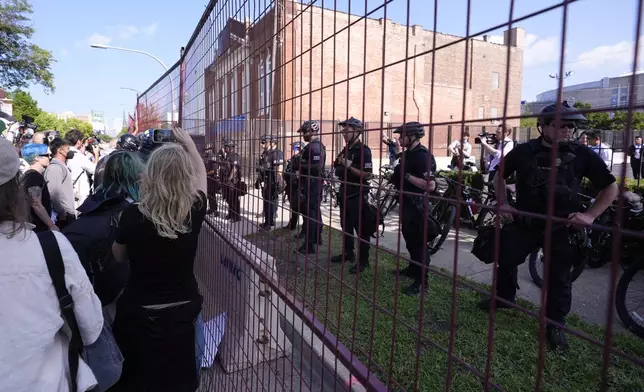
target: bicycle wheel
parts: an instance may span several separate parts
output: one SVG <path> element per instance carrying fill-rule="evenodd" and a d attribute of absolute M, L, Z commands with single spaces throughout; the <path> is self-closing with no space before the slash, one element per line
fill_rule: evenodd
<path fill-rule="evenodd" d="M 619 280 L 616 292 L 616 309 L 619 317 L 626 328 L 639 337 L 644 338 L 644 309 L 634 310 L 630 311 L 627 307 L 627 301 L 628 289 L 638 285 L 642 286 L 644 283 L 644 260 L 641 260 L 627 268 Z M 639 304 L 639 308 L 644 308 L 644 295 L 640 294 L 635 296 L 633 303 Z"/>
<path fill-rule="evenodd" d="M 592 246 L 589 250 L 588 261 L 588 267 L 593 268 L 597 268 L 601 267 L 610 261 L 611 257 L 612 247 L 612 233 L 602 232 L 595 236 L 591 236 Z"/>
<path fill-rule="evenodd" d="M 440 233 L 434 240 L 428 243 L 429 254 L 432 255 L 436 253 L 440 249 L 453 225 L 456 217 L 456 207 L 453 205 L 445 203 L 441 203 L 434 211 L 435 215 L 433 215 L 436 219 L 441 224 Z"/>
<path fill-rule="evenodd" d="M 528 257 L 529 270 L 531 278 L 537 287 L 541 288 L 543 283 L 544 256 L 542 248 L 538 248 L 531 253 Z M 571 276 L 573 282 L 577 280 L 585 268 L 587 263 L 587 257 L 582 256 L 578 263 L 574 264 L 571 269 Z"/>

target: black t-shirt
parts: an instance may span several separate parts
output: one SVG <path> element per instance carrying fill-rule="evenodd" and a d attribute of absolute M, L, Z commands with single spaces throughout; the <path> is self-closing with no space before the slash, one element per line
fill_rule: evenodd
<path fill-rule="evenodd" d="M 391 180 L 395 187 L 399 188 L 401 183 L 401 179 L 406 173 L 418 178 L 427 179 L 432 178 L 436 170 L 436 162 L 434 156 L 430 154 L 426 147 L 419 144 L 412 149 L 406 150 L 394 170 Z M 424 189 L 419 188 L 408 181 L 403 179 L 403 192 L 425 193 Z M 402 166 L 404 163 L 404 170 Z"/>
<path fill-rule="evenodd" d="M 40 195 L 42 204 L 46 210 L 49 216 L 51 216 L 52 210 L 51 200 L 47 185 L 43 175 L 35 170 L 29 170 L 23 175 L 22 184 L 26 194 L 31 198 L 31 197 Z M 31 208 L 30 211 L 30 222 L 35 225 L 34 232 L 40 232 L 47 231 L 48 227 L 35 213 Z"/>
<path fill-rule="evenodd" d="M 326 157 L 324 146 L 319 139 L 314 139 L 303 148 L 301 156 L 301 164 L 300 171 L 303 178 L 303 189 L 307 189 L 310 187 L 318 186 L 319 180 L 312 181 L 312 177 L 320 177 L 324 171 L 324 165 Z M 304 165 L 311 165 L 311 167 L 304 167 Z"/>
<path fill-rule="evenodd" d="M 365 172 L 372 173 L 373 169 L 371 149 L 360 141 L 358 141 L 351 146 L 347 153 L 346 146 L 342 154 L 352 162 L 351 167 Z M 348 182 L 347 195 L 359 193 L 361 183 L 364 186 L 368 185 L 368 179 L 365 177 L 361 177 L 356 175 L 343 165 L 341 164 L 336 166 L 335 174 L 340 180 Z M 340 186 L 344 188 L 345 184 L 344 182 Z"/>
<path fill-rule="evenodd" d="M 278 149 L 272 149 L 267 151 L 263 158 L 262 165 L 263 177 L 266 182 L 270 184 L 276 183 L 277 174 L 277 170 L 279 166 L 283 165 L 284 161 L 284 156 L 282 151 Z"/>
<path fill-rule="evenodd" d="M 540 138 L 535 140 L 517 145 L 504 157 L 503 168 L 503 175 L 506 179 L 516 172 L 516 201 L 518 209 L 530 212 L 543 214 L 547 212 L 551 167 L 551 147 L 544 146 Z M 594 187 L 600 190 L 605 188 L 615 182 L 615 178 L 601 158 L 589 148 L 578 143 L 568 143 L 558 149 L 556 180 L 557 184 L 555 191 L 555 215 L 564 217 L 571 213 L 579 211 L 580 203 L 577 195 L 578 185 L 584 177 L 588 178 Z M 567 186 L 572 190 L 567 192 Z"/>
<path fill-rule="evenodd" d="M 192 229 L 190 233 L 180 235 L 175 240 L 159 236 L 153 223 L 142 215 L 136 204 L 131 206 L 124 210 L 120 218 L 118 231 L 115 240 L 117 244 L 127 245 L 127 254 L 130 266 L 130 276 L 123 294 L 129 303 L 140 306 L 153 305 L 195 300 L 199 297 L 198 285 L 193 272 L 193 267 L 197 249 L 199 235 L 206 211 L 206 196 L 199 191 L 198 200 L 193 204 L 190 217 Z"/>

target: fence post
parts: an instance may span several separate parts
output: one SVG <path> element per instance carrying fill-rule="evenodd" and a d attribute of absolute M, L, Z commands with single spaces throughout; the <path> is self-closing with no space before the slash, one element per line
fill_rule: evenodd
<path fill-rule="evenodd" d="M 531 140 L 531 131 L 532 127 L 528 127 L 527 130 L 527 137 L 528 141 Z"/>
<path fill-rule="evenodd" d="M 185 62 L 182 58 L 180 66 L 180 73 L 179 88 L 178 117 L 177 122 L 179 127 L 183 126 L 182 120 L 183 114 L 184 89 L 185 69 Z M 207 127 L 204 131 L 204 135 L 208 133 Z M 206 124 L 204 121 L 204 127 Z"/>
<path fill-rule="evenodd" d="M 513 127 L 512 130 L 512 137 L 513 141 L 516 141 L 517 127 Z"/>
<path fill-rule="evenodd" d="M 448 146 L 447 151 L 447 155 L 448 157 L 451 156 L 451 152 L 449 148 L 450 144 L 451 146 L 452 138 L 452 126 L 450 125 L 448 125 L 447 132 L 447 144 Z M 466 126 L 466 130 L 470 129 L 468 128 L 470 127 Z"/>
<path fill-rule="evenodd" d="M 140 128 L 140 105 L 139 101 L 140 97 L 138 92 L 137 91 L 136 98 L 136 120 L 134 134 L 136 134 L 139 132 Z"/>

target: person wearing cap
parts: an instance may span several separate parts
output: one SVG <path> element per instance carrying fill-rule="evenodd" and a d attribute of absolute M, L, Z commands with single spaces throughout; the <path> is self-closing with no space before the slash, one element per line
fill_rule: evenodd
<path fill-rule="evenodd" d="M 312 254 L 316 252 L 316 246 L 322 244 L 322 227 L 323 227 L 321 210 L 322 192 L 322 177 L 324 170 L 326 155 L 326 150 L 318 135 L 320 128 L 318 121 L 305 121 L 298 130 L 299 133 L 307 144 L 302 151 L 302 155 L 299 167 L 299 178 L 302 201 L 302 208 L 305 219 L 305 223 L 302 231 L 298 237 L 306 239 L 298 250 L 299 253 L 306 254 Z"/>
<path fill-rule="evenodd" d="M 365 229 L 365 225 L 361 221 L 370 210 L 365 207 L 368 200 L 369 186 L 368 182 L 372 175 L 373 170 L 371 149 L 359 139 L 364 129 L 362 121 L 352 117 L 347 120 L 339 123 L 346 145 L 334 162 L 335 176 L 341 180 L 339 191 L 340 220 L 343 233 L 343 252 L 330 260 L 335 263 L 352 262 L 359 261 L 349 269 L 350 273 L 362 272 L 369 266 L 370 233 Z M 356 259 L 355 249 L 354 232 L 359 238 L 358 254 Z"/>
<path fill-rule="evenodd" d="M 59 231 L 52 219 L 52 206 L 50 194 L 43 173 L 50 163 L 50 152 L 48 147 L 44 144 L 31 143 L 24 146 L 21 151 L 22 158 L 30 165 L 30 169 L 23 174 L 21 181 L 31 207 L 30 218 L 30 222 L 35 225 L 34 232 L 42 232 L 48 230 L 54 230 Z"/>
<path fill-rule="evenodd" d="M 32 224 L 28 222 L 29 208 L 23 193 L 19 175 L 20 160 L 14 146 L 8 140 L 0 139 L 0 249 L 2 253 L 2 273 L 0 277 L 0 296 L 3 300 L 2 308 L 0 350 L 4 359 L 0 362 L 0 391 L 47 391 L 64 392 L 72 390 L 68 357 L 69 341 L 58 298 L 48 268 L 44 250 L 40 242 L 41 235 L 49 235 L 52 247 L 57 246 L 64 269 L 65 285 L 70 294 L 82 339 L 85 345 L 90 345 L 98 339 L 103 327 L 103 316 L 101 304 L 75 251 L 63 234 L 56 232 L 34 233 Z M 78 366 L 75 381 L 77 391 L 89 391 L 97 385 L 96 377 L 78 352 Z"/>
<path fill-rule="evenodd" d="M 277 148 L 278 138 L 272 135 L 267 135 L 259 140 L 263 150 L 260 166 L 261 171 L 260 175 L 263 180 L 261 188 L 263 203 L 264 222 L 260 227 L 265 230 L 269 230 L 274 226 L 277 212 L 278 197 L 282 190 L 282 172 L 281 168 L 284 162 L 284 155 L 282 151 Z"/>
<path fill-rule="evenodd" d="M 505 179 L 516 174 L 516 202 L 510 207 L 503 191 L 497 193 L 497 203 L 501 204 L 500 216 L 513 222 L 505 225 L 501 233 L 498 262 L 498 272 L 496 296 L 504 301 L 495 301 L 494 309 L 511 308 L 516 299 L 518 266 L 523 263 L 532 251 L 544 247 L 549 236 L 550 257 L 546 306 L 546 317 L 559 324 L 564 324 L 572 303 L 572 288 L 571 267 L 581 260 L 578 237 L 585 237 L 585 232 L 579 230 L 591 225 L 615 200 L 619 192 L 615 179 L 600 157 L 588 148 L 575 141 L 571 141 L 579 124 L 587 119 L 577 110 L 565 102 L 546 106 L 540 113 L 537 124 L 540 137 L 517 146 L 506 155 L 496 178 L 496 189 L 505 189 Z M 549 324 L 546 328 L 546 341 L 553 350 L 566 352 L 570 347 L 561 327 Z M 583 212 L 579 194 L 583 177 L 588 178 L 599 192 L 593 205 Z M 566 222 L 552 221 L 548 232 L 546 218 L 550 203 L 554 203 L 553 216 L 569 220 Z M 479 307 L 487 311 L 492 310 L 492 298 L 486 298 L 479 303 Z M 543 219 L 517 215 L 518 210 L 541 215 Z M 495 254 L 493 241 L 486 241 L 488 248 L 483 254 Z M 482 261 L 492 264 L 496 261 L 486 256 Z M 555 180 L 554 189 L 550 186 L 553 175 Z"/>
<path fill-rule="evenodd" d="M 74 190 L 71 172 L 66 163 L 74 157 L 74 151 L 70 150 L 69 142 L 63 139 L 56 138 L 50 142 L 51 160 L 49 165 L 44 172 L 44 176 L 50 193 L 52 204 L 52 208 L 56 217 L 57 226 L 62 230 L 66 224 L 71 223 L 76 217 Z"/>
<path fill-rule="evenodd" d="M 418 122 L 407 122 L 396 129 L 393 134 L 398 134 L 399 138 L 396 142 L 396 155 L 399 160 L 390 181 L 403 195 L 400 209 L 401 229 L 411 261 L 407 267 L 395 272 L 414 280 L 411 284 L 402 291 L 407 295 L 417 295 L 422 290 L 427 290 L 428 268 L 430 261 L 430 255 L 427 244 L 433 240 L 438 233 L 435 223 L 429 216 L 429 201 L 426 195 L 435 191 L 436 185 L 434 175 L 436 171 L 436 165 L 435 158 L 421 142 L 425 134 L 425 128 Z M 404 152 L 400 150 L 404 147 Z"/>
<path fill-rule="evenodd" d="M 240 199 L 241 195 L 238 188 L 241 182 L 241 157 L 235 150 L 236 143 L 232 140 L 224 138 L 223 143 L 226 157 L 221 176 L 222 182 L 222 189 L 228 208 L 228 213 L 225 218 L 233 223 L 241 221 L 241 212 Z"/>
<path fill-rule="evenodd" d="M 292 143 L 292 156 L 287 162 L 283 177 L 285 185 L 284 188 L 284 196 L 283 203 L 288 199 L 291 211 L 291 216 L 287 225 L 283 229 L 294 230 L 297 226 L 299 222 L 299 203 L 300 199 L 299 194 L 299 183 L 296 174 L 297 170 L 299 170 L 299 165 L 301 158 L 301 152 L 304 146 L 303 142 L 297 141 Z"/>

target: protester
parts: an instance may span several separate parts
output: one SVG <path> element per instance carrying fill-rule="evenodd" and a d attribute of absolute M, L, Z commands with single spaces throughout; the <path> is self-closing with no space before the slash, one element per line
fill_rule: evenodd
<path fill-rule="evenodd" d="M 137 153 L 125 151 L 118 151 L 111 155 L 104 167 L 103 181 L 97 193 L 90 195 L 78 209 L 80 215 L 78 219 L 65 228 L 64 233 L 78 254 L 82 264 L 93 282 L 94 289 L 104 307 L 111 305 L 124 288 L 129 274 L 129 263 L 115 263 L 111 248 L 116 235 L 120 213 L 131 204 L 139 200 L 140 177 L 144 169 L 144 164 Z M 114 318 L 115 304 L 107 310 L 106 317 L 110 324 Z"/>
<path fill-rule="evenodd" d="M 476 162 L 476 158 L 472 154 L 472 147 L 469 141 L 470 134 L 468 130 L 464 130 L 461 138 L 454 141 L 448 146 L 448 150 L 451 152 L 452 156 L 451 161 L 449 166 L 448 166 L 450 170 L 458 170 L 460 157 L 462 157 L 463 165 L 469 162 L 473 164 Z"/>
<path fill-rule="evenodd" d="M 41 391 L 54 392 L 69 392 L 71 383 L 68 356 L 69 341 L 57 297 L 38 236 L 31 230 L 33 226 L 27 222 L 28 208 L 18 176 L 20 161 L 11 143 L 0 139 L 0 248 L 2 252 L 2 273 L 0 277 L 0 296 L 3 300 L 0 321 L 1 325 L 0 342 L 0 391 L 23 392 Z M 103 318 L 100 303 L 77 256 L 72 247 L 61 233 L 53 233 L 59 248 L 65 270 L 65 285 L 71 297 L 82 340 L 86 345 L 94 343 L 100 335 L 103 325 Z M 88 366 L 79 355 L 76 385 L 79 392 L 88 391 L 96 385 L 96 379 Z"/>
<path fill-rule="evenodd" d="M 601 138 L 601 134 L 599 131 L 587 132 L 588 143 L 588 147 L 600 157 L 609 168 L 612 166 L 611 164 L 613 152 L 609 145 L 602 142 Z"/>
<path fill-rule="evenodd" d="M 50 163 L 50 153 L 49 149 L 46 145 L 42 144 L 31 143 L 24 146 L 21 152 L 23 159 L 30 165 L 30 169 L 25 172 L 21 179 L 21 183 L 30 203 L 30 222 L 35 226 L 33 232 L 42 232 L 48 230 L 58 230 L 51 217 L 52 211 L 51 198 L 43 173 Z"/>
<path fill-rule="evenodd" d="M 193 269 L 201 227 L 206 211 L 206 169 L 198 151 L 190 136 L 180 128 L 174 128 L 173 135 L 179 143 L 169 143 L 157 148 L 150 154 L 141 182 L 139 204 L 128 207 L 121 215 L 113 251 L 116 260 L 121 262 L 130 261 L 130 275 L 123 293 L 118 299 L 114 330 L 114 334 L 125 359 L 121 380 L 114 388 L 120 391 L 195 391 L 198 386 L 198 373 L 196 369 L 195 324 L 201 311 L 202 301 Z"/>
<path fill-rule="evenodd" d="M 80 206 L 89 195 L 91 188 L 91 184 L 96 167 L 96 162 L 98 161 L 99 153 L 98 148 L 93 148 L 94 162 L 84 153 L 84 142 L 82 134 L 79 130 L 72 129 L 65 134 L 65 138 L 69 143 L 71 152 L 74 152 L 73 158 L 69 159 L 68 166 L 71 172 L 74 191 L 75 207 Z"/>
<path fill-rule="evenodd" d="M 44 175 L 51 198 L 55 221 L 58 227 L 61 229 L 75 219 L 76 213 L 74 203 L 74 192 L 71 173 L 66 162 L 74 157 L 74 152 L 70 150 L 69 142 L 59 138 L 55 138 L 50 143 L 50 149 L 52 154 L 52 158 L 50 164 L 45 171 Z"/>
<path fill-rule="evenodd" d="M 637 135 L 634 139 L 634 143 L 629 147 L 628 151 L 628 155 L 630 158 L 631 169 L 632 169 L 634 179 L 639 180 L 641 175 L 642 167 L 642 136 Z"/>

